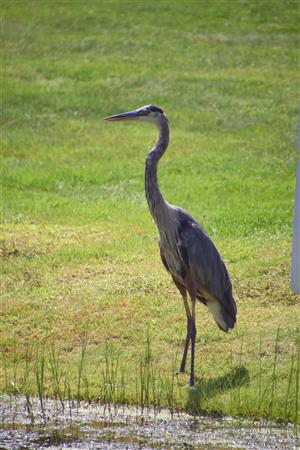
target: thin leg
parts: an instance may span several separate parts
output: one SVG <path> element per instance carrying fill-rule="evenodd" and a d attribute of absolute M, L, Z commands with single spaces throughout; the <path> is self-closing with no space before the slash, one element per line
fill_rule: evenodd
<path fill-rule="evenodd" d="M 190 382 L 190 386 L 194 386 L 195 383 L 194 378 L 194 368 L 195 348 L 196 334 L 195 313 L 195 308 L 196 298 L 194 297 L 195 298 L 191 298 L 192 304 L 192 317 L 190 322 L 190 326 L 191 346 L 191 363 Z"/>
<path fill-rule="evenodd" d="M 184 373 L 185 371 L 187 355 L 188 352 L 191 335 L 190 334 L 190 328 L 191 314 L 187 298 L 187 291 L 185 287 L 177 282 L 177 280 L 173 278 L 174 283 L 180 292 L 182 297 L 184 306 L 185 308 L 187 319 L 187 333 L 184 348 L 182 359 L 180 367 L 180 373 Z"/>
<path fill-rule="evenodd" d="M 186 278 L 186 286 L 190 296 L 192 305 L 191 319 L 189 321 L 189 325 L 190 331 L 189 331 L 191 342 L 191 361 L 190 382 L 190 387 L 194 386 L 195 382 L 194 377 L 194 363 L 195 353 L 196 331 L 195 314 L 196 296 L 196 290 L 191 278 L 189 274 L 188 274 Z"/>
<path fill-rule="evenodd" d="M 191 336 L 190 331 L 191 333 L 190 321 L 191 323 L 191 314 L 188 303 L 187 299 L 186 290 L 183 296 L 182 294 L 182 296 L 187 317 L 187 332 L 184 349 L 181 363 L 180 368 L 180 373 L 184 373 L 185 371 L 187 355 L 189 347 Z"/>

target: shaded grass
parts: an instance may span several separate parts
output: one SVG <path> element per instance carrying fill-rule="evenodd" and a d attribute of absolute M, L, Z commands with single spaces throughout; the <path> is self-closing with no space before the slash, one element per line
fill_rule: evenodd
<path fill-rule="evenodd" d="M 209 2 L 71 2 L 2 2 L 3 47 L 1 173 L 2 181 L 1 291 L 2 295 L 1 342 L 2 353 L 1 390 L 25 394 L 29 413 L 31 395 L 55 396 L 61 404 L 82 399 L 168 407 L 172 410 L 189 408 L 202 411 L 299 421 L 299 303 L 289 289 L 292 210 L 293 203 L 298 90 L 299 3 L 295 2 L 231 2 L 218 0 Z M 171 145 L 160 165 L 159 182 L 167 199 L 190 210 L 214 239 L 229 267 L 238 304 L 238 325 L 234 332 L 226 336 L 216 329 L 206 309 L 199 305 L 196 371 L 199 383 L 193 399 L 185 388 L 187 380 L 174 377 L 186 327 L 181 300 L 160 265 L 157 240 L 144 197 L 143 174 L 145 153 L 155 141 L 155 130 L 141 126 L 108 126 L 102 122 L 102 117 L 150 103 L 158 103 L 169 115 L 171 126 Z"/>

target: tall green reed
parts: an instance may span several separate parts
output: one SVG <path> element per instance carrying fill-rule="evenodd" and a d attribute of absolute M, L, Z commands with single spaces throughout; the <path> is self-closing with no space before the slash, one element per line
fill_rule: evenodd
<path fill-rule="evenodd" d="M 42 413 L 44 420 L 45 418 L 44 400 L 45 394 L 45 389 L 44 391 L 45 383 L 44 385 L 45 377 L 45 345 L 42 345 L 42 347 L 37 347 L 36 351 L 35 366 L 35 373 L 37 389 L 38 396 Z"/>
<path fill-rule="evenodd" d="M 62 384 L 63 374 L 64 376 L 61 366 L 62 365 L 61 360 L 61 353 L 55 347 L 54 343 L 50 344 L 49 357 L 49 363 L 51 372 L 51 376 L 50 380 L 52 385 L 52 389 L 54 398 L 59 400 L 62 408 L 64 411 L 64 403 L 65 389 L 63 390 Z"/>
<path fill-rule="evenodd" d="M 270 343 L 267 339 L 267 352 L 263 351 L 264 341 L 260 335 L 259 342 L 259 353 L 256 363 L 257 373 L 250 366 L 247 370 L 247 352 L 242 338 L 239 351 L 235 355 L 231 349 L 227 360 L 227 372 L 216 377 L 201 377 L 197 383 L 195 395 L 191 395 L 189 390 L 182 383 L 183 378 L 176 376 L 177 360 L 179 345 L 173 348 L 170 367 L 162 369 L 154 356 L 152 338 L 148 332 L 139 356 L 134 360 L 129 361 L 124 358 L 119 347 L 106 341 L 101 353 L 100 378 L 94 379 L 92 369 L 96 367 L 91 360 L 91 355 L 95 355 L 95 348 L 92 353 L 87 351 L 89 346 L 87 336 L 83 338 L 77 364 L 67 365 L 66 359 L 62 357 L 62 351 L 57 349 L 53 341 L 45 340 L 27 347 L 23 363 L 15 356 L 20 354 L 17 348 L 17 342 L 13 343 L 12 363 L 9 367 L 8 357 L 2 352 L 4 383 L 5 389 L 13 394 L 24 394 L 29 416 L 31 415 L 31 396 L 37 393 L 43 417 L 45 417 L 44 398 L 49 395 L 58 400 L 58 404 L 65 410 L 67 401 L 71 415 L 75 399 L 78 407 L 80 400 L 97 400 L 104 404 L 136 404 L 142 408 L 151 407 L 158 409 L 167 406 L 172 414 L 175 410 L 190 409 L 195 413 L 212 412 L 241 415 L 247 415 L 258 418 L 277 419 L 299 423 L 299 350 L 292 352 L 290 362 L 285 376 L 282 372 L 280 344 L 280 332 L 278 328 L 271 356 L 269 351 Z M 31 383 L 35 378 L 35 386 Z"/>
<path fill-rule="evenodd" d="M 84 368 L 85 358 L 88 343 L 88 339 L 86 335 L 84 335 L 82 339 L 81 353 L 80 356 L 78 365 L 78 369 L 77 388 L 76 398 L 77 400 L 77 406 L 79 405 L 80 401 L 81 399 L 82 401 L 81 392 L 81 386 Z"/>

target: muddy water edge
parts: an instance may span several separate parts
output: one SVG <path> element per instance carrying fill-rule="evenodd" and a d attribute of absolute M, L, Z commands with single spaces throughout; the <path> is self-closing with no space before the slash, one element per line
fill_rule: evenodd
<path fill-rule="evenodd" d="M 172 414 L 167 410 L 156 411 L 130 407 L 90 404 L 83 402 L 79 404 L 71 402 L 60 403 L 54 400 L 46 399 L 42 406 L 37 398 L 30 399 L 30 403 L 23 397 L 5 395 L 0 397 L 1 428 L 0 433 L 0 449 L 60 449 L 64 448 L 81 449 L 187 449 L 191 450 L 214 449 L 300 449 L 299 437 L 292 426 L 288 425 L 280 426 L 273 423 L 256 422 L 226 417 L 216 418 L 201 416 L 193 416 L 181 413 L 177 414 Z"/>

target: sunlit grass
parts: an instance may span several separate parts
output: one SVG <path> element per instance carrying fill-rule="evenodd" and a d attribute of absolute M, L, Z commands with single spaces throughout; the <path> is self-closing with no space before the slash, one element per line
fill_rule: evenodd
<path fill-rule="evenodd" d="M 148 329 L 144 335 L 144 342 L 135 346 L 135 354 L 127 353 L 124 361 L 124 350 L 120 341 L 114 341 L 108 338 L 97 344 L 90 342 L 86 334 L 82 335 L 76 358 L 69 359 L 66 355 L 66 347 L 58 347 L 51 336 L 46 336 L 41 342 L 33 341 L 23 346 L 24 355 L 15 345 L 11 357 L 2 352 L 5 389 L 7 393 L 26 397 L 27 411 L 31 417 L 31 396 L 38 396 L 42 413 L 45 418 L 44 402 L 47 397 L 56 398 L 63 410 L 68 402 L 80 404 L 81 400 L 100 403 L 105 405 L 132 404 L 145 408 L 155 407 L 153 409 L 169 408 L 172 413 L 187 410 L 194 414 L 206 413 L 222 415 L 247 416 L 257 419 L 261 418 L 272 419 L 299 424 L 298 400 L 299 388 L 299 353 L 284 354 L 283 348 L 285 341 L 282 336 L 283 330 L 278 329 L 275 337 L 266 339 L 260 335 L 259 345 L 253 338 L 253 348 L 256 352 L 249 360 L 249 351 L 244 350 L 244 336 L 240 341 L 240 348 L 237 349 L 234 342 L 230 342 L 222 357 L 217 352 L 212 361 L 217 368 L 212 376 L 210 367 L 205 360 L 202 365 L 201 376 L 196 378 L 196 386 L 194 390 L 188 388 L 188 376 L 177 374 L 180 342 L 169 346 L 170 357 L 162 367 L 158 362 L 158 353 L 154 333 Z M 289 335 L 293 342 L 299 338 L 299 330 Z M 12 356 L 13 367 L 7 363 Z M 285 371 L 289 364 L 288 378 Z"/>
<path fill-rule="evenodd" d="M 1 292 L 2 296 L 1 340 L 2 356 L 1 390 L 26 394 L 29 412 L 31 395 L 54 396 L 61 402 L 83 399 L 159 406 L 271 418 L 299 422 L 299 302 L 290 289 L 290 261 L 299 77 L 297 64 L 299 10 L 297 2 L 217 2 L 104 2 L 51 4 L 47 2 L 6 2 L 2 11 L 4 38 L 2 91 L 3 95 L 2 180 Z M 197 388 L 195 398 L 190 398 L 186 386 L 188 377 L 175 377 L 186 327 L 180 296 L 162 267 L 157 246 L 157 235 L 144 198 L 144 157 L 156 140 L 156 130 L 147 125 L 107 124 L 102 119 L 107 115 L 128 110 L 153 102 L 166 109 L 171 125 L 171 144 L 159 167 L 160 187 L 169 202 L 188 208 L 214 239 L 229 268 L 238 305 L 237 329 L 227 335 L 218 330 L 203 305 L 197 305 Z"/>

